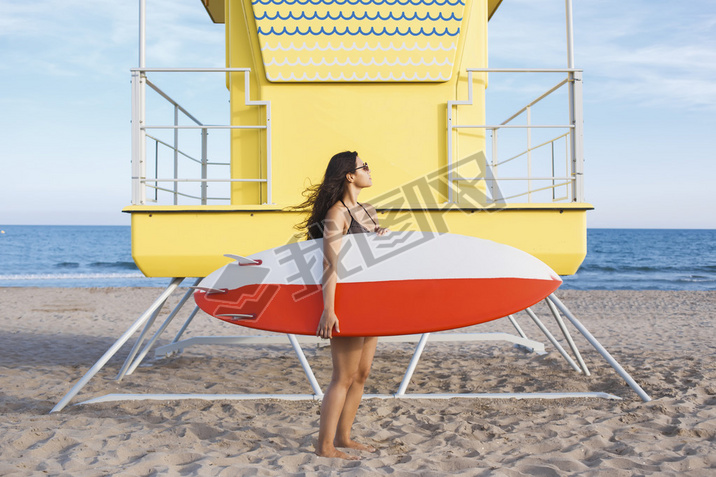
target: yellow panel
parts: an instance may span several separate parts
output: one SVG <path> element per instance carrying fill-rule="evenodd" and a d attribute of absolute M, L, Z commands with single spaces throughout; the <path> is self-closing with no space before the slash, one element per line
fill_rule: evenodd
<path fill-rule="evenodd" d="M 296 232 L 293 226 L 301 221 L 300 213 L 266 209 L 237 210 L 227 207 L 145 207 L 126 208 L 132 215 L 132 251 L 134 260 L 143 273 L 152 277 L 205 276 L 229 261 L 222 254 L 248 255 L 285 244 L 295 239 Z M 541 259 L 561 275 L 574 274 L 586 255 L 586 211 L 592 207 L 587 204 L 565 204 L 561 206 L 514 205 L 497 211 L 452 209 L 444 210 L 413 210 L 379 209 L 380 224 L 396 230 L 428 230 L 469 235 L 489 239 L 519 248 Z"/>
<path fill-rule="evenodd" d="M 456 214 L 448 216 L 448 222 L 451 233 L 475 236 L 500 242 L 528 252 L 546 263 L 560 275 L 571 275 L 577 272 L 587 253 L 586 220 L 586 211 L 570 209 L 536 210 L 508 210 L 496 212 L 474 211 L 470 215 Z"/>
<path fill-rule="evenodd" d="M 466 0 L 430 0 L 423 2 L 398 2 L 383 0 L 364 2 L 360 0 L 313 2 L 274 0 L 255 0 L 253 7 L 267 78 L 271 81 L 378 81 L 445 81 L 451 78 Z"/>
<path fill-rule="evenodd" d="M 280 212 L 156 212 L 150 213 L 132 213 L 132 252 L 135 263 L 145 275 L 154 277 L 197 276 L 206 276 L 212 271 L 229 262 L 223 255 L 228 253 L 246 255 L 285 244 L 292 236 L 294 223 L 298 222 L 296 214 L 284 214 Z"/>

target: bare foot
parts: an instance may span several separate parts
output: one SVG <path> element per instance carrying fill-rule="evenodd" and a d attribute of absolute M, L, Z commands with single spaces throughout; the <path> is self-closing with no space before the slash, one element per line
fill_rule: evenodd
<path fill-rule="evenodd" d="M 377 449 L 371 446 L 359 443 L 350 439 L 346 441 L 337 441 L 339 440 L 334 441 L 334 445 L 337 447 L 350 448 L 373 453 L 377 451 Z"/>
<path fill-rule="evenodd" d="M 338 450 L 334 447 L 330 449 L 316 449 L 316 455 L 324 457 L 335 458 L 341 458 L 347 460 L 356 460 L 360 459 L 356 456 L 350 455 Z"/>

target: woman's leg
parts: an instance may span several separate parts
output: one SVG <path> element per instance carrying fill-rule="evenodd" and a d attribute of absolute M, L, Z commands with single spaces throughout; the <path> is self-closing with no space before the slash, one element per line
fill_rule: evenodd
<path fill-rule="evenodd" d="M 377 337 L 366 337 L 364 341 L 357 374 L 352 384 L 347 393 L 343 409 L 338 422 L 335 441 L 335 446 L 354 448 L 370 452 L 374 452 L 376 448 L 358 443 L 352 440 L 350 436 L 352 426 L 363 395 L 364 386 L 369 374 L 375 352 L 378 339 Z"/>
<path fill-rule="evenodd" d="M 345 404 L 348 391 L 351 387 L 357 375 L 360 365 L 363 352 L 364 338 L 358 337 L 336 337 L 331 340 L 331 350 L 333 369 L 331 381 L 322 400 L 318 441 L 315 454 L 328 457 L 339 457 L 347 459 L 354 459 L 356 458 L 335 449 L 334 441 L 339 420 Z"/>

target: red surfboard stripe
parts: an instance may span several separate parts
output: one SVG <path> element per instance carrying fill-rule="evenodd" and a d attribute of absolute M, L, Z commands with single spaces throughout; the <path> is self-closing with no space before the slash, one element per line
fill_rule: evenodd
<path fill-rule="evenodd" d="M 341 336 L 380 336 L 423 333 L 464 327 L 497 319 L 522 310 L 540 301 L 560 286 L 560 280 L 539 280 L 519 278 L 478 278 L 470 279 L 408 280 L 350 283 L 338 283 L 336 289 L 336 313 L 340 322 Z M 206 312 L 224 321 L 262 330 L 314 336 L 323 308 L 323 297 L 320 285 L 259 284 L 246 286 L 223 293 L 195 292 L 196 303 Z M 252 315 L 248 318 L 217 317 L 231 314 Z"/>

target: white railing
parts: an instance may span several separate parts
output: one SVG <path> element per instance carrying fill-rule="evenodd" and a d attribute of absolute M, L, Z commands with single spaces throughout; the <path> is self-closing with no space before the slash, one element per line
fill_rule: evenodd
<path fill-rule="evenodd" d="M 207 186 L 211 183 L 257 182 L 266 184 L 266 203 L 272 204 L 271 113 L 271 101 L 251 101 L 249 68 L 136 68 L 132 70 L 132 205 L 142 205 L 159 202 L 159 192 L 169 193 L 175 206 L 181 197 L 197 201 L 203 205 L 211 201 L 229 201 L 231 197 L 209 197 Z M 488 202 L 502 203 L 519 198 L 526 198 L 527 202 L 533 202 L 533 194 L 548 190 L 552 191 L 551 201 L 584 202 L 583 184 L 582 105 L 581 70 L 572 69 L 468 69 L 468 100 L 448 101 L 448 202 L 456 203 L 454 191 L 460 182 L 485 182 L 485 189 L 489 194 Z M 194 73 L 198 72 L 243 73 L 245 82 L 245 105 L 266 107 L 266 125 L 205 125 L 177 102 L 148 79 L 147 73 Z M 473 105 L 473 74 L 490 73 L 563 73 L 565 78 L 501 123 L 494 125 L 455 124 L 456 107 Z M 233 179 L 227 178 L 213 179 L 208 177 L 208 166 L 230 166 L 230 161 L 222 162 L 210 161 L 207 140 L 208 131 L 214 129 L 228 130 L 239 129 L 251 129 L 266 130 L 266 177 Z M 482 129 L 491 133 L 491 152 L 477 177 L 465 177 L 460 174 L 454 156 L 455 143 L 454 132 L 459 129 Z M 533 124 L 531 108 L 565 86 L 569 89 L 569 124 Z M 146 85 L 173 107 L 174 117 L 172 124 L 146 124 Z M 500 130 L 526 129 L 526 147 L 518 153 L 502 159 L 498 154 Z M 183 130 L 199 130 L 201 134 L 199 158 L 179 146 L 179 132 Z M 533 174 L 533 152 L 551 148 L 551 174 Z M 171 177 L 159 177 L 159 148 L 169 150 L 173 160 Z M 179 177 L 179 160 L 188 160 L 201 166 L 200 178 Z M 533 130 L 561 129 L 560 133 L 536 145 L 532 144 Z M 520 161 L 524 164 L 524 175 L 500 176 L 500 168 Z M 147 151 L 149 142 L 154 142 L 154 177 L 147 176 Z M 564 173 L 559 174 L 555 148 L 564 143 Z M 199 195 L 180 190 L 180 183 L 200 183 Z M 173 130 L 173 138 L 169 140 L 150 134 L 154 130 Z M 515 119 L 526 116 L 526 124 L 511 124 Z M 180 125 L 180 114 L 194 124 Z M 525 184 L 517 191 L 504 184 Z M 148 190 L 154 193 L 148 198 Z"/>
<path fill-rule="evenodd" d="M 495 203 L 504 203 L 512 199 L 526 198 L 528 202 L 533 202 L 533 195 L 539 192 L 552 190 L 552 202 L 566 201 L 577 202 L 584 202 L 583 177 L 583 155 L 582 70 L 574 69 L 502 69 L 476 68 L 468 70 L 468 99 L 460 101 L 448 101 L 447 119 L 448 123 L 448 202 L 455 203 L 454 189 L 463 181 L 474 183 L 485 182 L 485 188 L 489 193 L 488 201 Z M 494 125 L 484 124 L 480 125 L 454 124 L 456 107 L 461 106 L 469 106 L 473 104 L 473 73 L 564 73 L 565 78 L 501 123 Z M 464 177 L 459 174 L 454 156 L 455 141 L 454 131 L 458 129 L 482 129 L 491 133 L 490 156 L 485 162 L 480 175 L 473 177 Z M 568 101 L 569 119 L 568 124 L 533 124 L 532 108 L 566 85 L 569 93 Z M 526 129 L 526 147 L 520 152 L 503 159 L 499 158 L 499 130 Z M 551 175 L 533 174 L 533 152 L 542 150 L 551 147 Z M 515 176 L 499 176 L 500 166 L 523 159 L 524 174 Z M 562 130 L 555 136 L 533 146 L 533 130 L 548 130 L 550 129 Z M 555 147 L 563 140 L 565 149 L 564 173 L 559 175 Z M 512 187 L 509 194 L 502 193 L 500 184 L 515 182 L 524 183 L 524 187 L 516 191 Z M 524 116 L 527 124 L 510 124 L 516 119 Z M 566 193 L 557 195 L 562 187 Z"/>
<path fill-rule="evenodd" d="M 266 184 L 266 204 L 272 204 L 271 114 L 271 101 L 251 101 L 250 96 L 250 68 L 136 68 L 131 70 L 132 74 L 132 205 L 144 205 L 148 202 L 158 202 L 159 192 L 167 192 L 172 196 L 174 205 L 178 204 L 180 197 L 196 200 L 205 206 L 210 200 L 221 201 L 230 201 L 230 197 L 209 197 L 208 192 L 209 183 L 257 182 Z M 245 104 L 249 106 L 262 106 L 266 108 L 266 125 L 208 125 L 202 123 L 177 102 L 147 78 L 147 73 L 208 73 L 243 73 L 245 82 Z M 208 140 L 208 130 L 235 130 L 237 129 L 266 130 L 266 177 L 233 179 L 213 179 L 208 177 L 208 166 L 230 166 L 230 161 L 223 162 L 209 161 Z M 173 107 L 174 117 L 172 124 L 146 124 L 146 85 Z M 179 133 L 183 130 L 199 130 L 201 134 L 200 145 L 200 157 L 196 157 L 179 146 Z M 159 155 L 160 147 L 171 151 L 173 162 L 173 177 L 159 177 Z M 181 158 L 200 165 L 201 169 L 200 178 L 187 178 L 179 176 L 179 162 Z M 150 141 L 154 143 L 154 177 L 147 177 L 147 149 Z M 180 191 L 180 183 L 200 183 L 200 191 L 198 195 Z M 153 130 L 173 130 L 173 139 L 168 141 L 149 133 Z M 194 124 L 180 125 L 180 113 Z M 153 198 L 147 198 L 147 189 L 153 190 Z M 161 185 L 169 183 L 168 187 Z"/>

